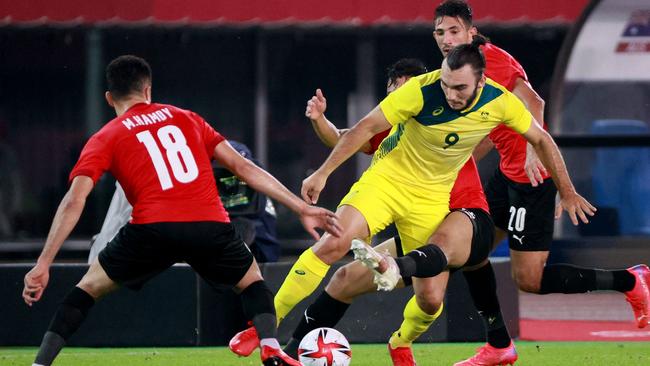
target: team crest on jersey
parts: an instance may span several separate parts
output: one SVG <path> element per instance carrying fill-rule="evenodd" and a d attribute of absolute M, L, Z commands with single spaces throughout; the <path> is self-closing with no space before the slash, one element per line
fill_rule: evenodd
<path fill-rule="evenodd" d="M 439 106 L 432 111 L 432 115 L 434 116 L 438 116 L 444 112 L 444 108 L 443 106 Z"/>
<path fill-rule="evenodd" d="M 482 111 L 481 114 L 481 118 L 484 120 L 488 120 L 489 116 L 489 112 L 485 111 Z"/>

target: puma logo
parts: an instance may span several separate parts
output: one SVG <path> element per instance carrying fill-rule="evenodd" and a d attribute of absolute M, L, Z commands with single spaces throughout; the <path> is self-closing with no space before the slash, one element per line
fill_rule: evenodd
<path fill-rule="evenodd" d="M 316 320 L 312 317 L 308 316 L 307 311 L 308 310 L 305 310 L 304 315 L 306 322 L 307 323 L 311 322 L 309 321 L 312 320 L 310 321 Z"/>
<path fill-rule="evenodd" d="M 519 241 L 521 246 L 522 244 L 523 246 L 523 238 L 526 236 L 521 235 L 523 236 L 519 237 L 515 234 L 513 234 L 513 238 Z"/>
<path fill-rule="evenodd" d="M 423 252 L 419 250 L 413 250 L 413 252 L 415 252 L 419 254 L 421 256 L 427 258 L 427 255 Z"/>

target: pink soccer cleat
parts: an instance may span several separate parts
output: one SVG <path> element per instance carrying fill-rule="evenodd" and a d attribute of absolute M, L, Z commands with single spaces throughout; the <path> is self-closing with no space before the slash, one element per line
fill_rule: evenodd
<path fill-rule="evenodd" d="M 259 347 L 259 340 L 257 332 L 255 328 L 252 326 L 238 333 L 230 340 L 229 345 L 230 350 L 237 355 L 246 357 L 250 355 L 253 351 Z"/>
<path fill-rule="evenodd" d="M 487 344 L 477 349 L 477 354 L 466 360 L 454 364 L 454 366 L 487 366 L 508 365 L 512 365 L 517 361 L 518 357 L 513 341 L 507 348 L 499 349 Z"/>
<path fill-rule="evenodd" d="M 392 360 L 394 366 L 417 366 L 413 355 L 411 347 L 402 347 L 392 348 L 389 342 L 388 347 L 390 356 Z"/>
<path fill-rule="evenodd" d="M 266 346 L 263 346 L 260 353 L 263 366 L 303 366 L 300 362 L 292 358 L 285 353 L 280 349 L 278 349 Z"/>
<path fill-rule="evenodd" d="M 630 304 L 633 309 L 638 328 L 643 328 L 647 326 L 650 321 L 650 270 L 646 264 L 640 264 L 626 270 L 635 277 L 636 281 L 634 288 L 632 290 L 625 292 L 626 299 Z"/>

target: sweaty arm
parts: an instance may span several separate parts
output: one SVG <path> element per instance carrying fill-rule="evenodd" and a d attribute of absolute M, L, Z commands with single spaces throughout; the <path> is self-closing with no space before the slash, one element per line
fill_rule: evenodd
<path fill-rule="evenodd" d="M 214 157 L 217 162 L 228 169 L 255 190 L 264 194 L 276 200 L 298 214 L 306 205 L 302 200 L 291 192 L 281 183 L 274 177 L 266 171 L 258 166 L 248 159 L 242 157 L 226 140 L 216 146 L 214 152 Z"/>
<path fill-rule="evenodd" d="M 40 300 L 49 281 L 49 269 L 55 257 L 65 240 L 76 225 L 83 211 L 87 197 L 94 187 L 94 182 L 90 177 L 84 176 L 78 176 L 74 178 L 68 191 L 62 200 L 58 208 L 54 218 L 42 252 L 39 257 L 36 264 L 24 277 L 24 287 L 22 296 L 26 304 L 30 306 L 35 302 Z"/>
<path fill-rule="evenodd" d="M 551 170 L 553 180 L 557 187 L 561 199 L 559 207 L 565 209 L 569 214 L 574 225 L 578 224 L 577 214 L 584 223 L 589 223 L 585 214 L 592 216 L 596 209 L 587 201 L 577 193 L 572 183 L 562 156 L 557 146 L 550 135 L 539 126 L 534 120 L 529 129 L 523 135 L 527 140 L 535 149 L 545 166 Z M 556 217 L 559 217 L 561 211 L 556 211 Z"/>
<path fill-rule="evenodd" d="M 330 174 L 351 156 L 355 153 L 376 134 L 390 128 L 391 124 L 387 120 L 379 106 L 377 106 L 339 139 L 339 141 L 329 156 L 319 169 L 303 181 L 301 192 L 302 197 L 307 203 L 315 204 Z"/>
<path fill-rule="evenodd" d="M 532 87 L 529 82 L 520 77 L 515 80 L 515 85 L 512 91 L 524 104 L 530 112 L 538 126 L 543 127 L 544 110 L 545 102 Z M 526 152 L 526 159 L 524 169 L 533 187 L 544 182 L 542 175 L 548 173 L 538 157 L 532 145 L 528 142 Z"/>
<path fill-rule="evenodd" d="M 68 191 L 62 200 L 58 208 L 54 218 L 44 247 L 38 261 L 51 264 L 63 243 L 73 229 L 76 225 L 84 209 L 87 197 L 94 187 L 94 182 L 90 177 L 84 176 L 78 176 L 74 178 Z"/>
<path fill-rule="evenodd" d="M 315 94 L 307 103 L 305 115 L 309 119 L 316 134 L 324 145 L 332 149 L 339 141 L 340 137 L 349 131 L 349 129 L 339 129 L 326 117 L 324 113 L 327 107 L 327 103 L 321 89 L 317 89 Z M 369 141 L 362 146 L 360 151 L 368 153 L 372 150 Z"/>
<path fill-rule="evenodd" d="M 340 236 L 341 230 L 336 215 L 332 212 L 323 208 L 312 206 L 307 204 L 297 196 L 291 192 L 281 183 L 270 174 L 249 160 L 241 156 L 227 141 L 223 141 L 216 146 L 213 154 L 216 161 L 228 169 L 255 190 L 264 194 L 276 200 L 290 209 L 300 216 L 301 222 L 303 226 L 314 239 L 318 240 L 320 236 L 315 230 L 315 228 L 321 228 L 336 237 Z"/>

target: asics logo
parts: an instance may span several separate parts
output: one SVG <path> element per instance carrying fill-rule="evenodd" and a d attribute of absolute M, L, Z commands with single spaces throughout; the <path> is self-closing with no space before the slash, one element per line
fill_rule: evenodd
<path fill-rule="evenodd" d="M 437 116 L 443 113 L 444 111 L 444 107 L 442 106 L 440 106 L 433 110 L 432 114 L 433 116 Z"/>
<path fill-rule="evenodd" d="M 299 275 L 305 275 L 306 273 L 305 271 L 298 269 L 297 268 L 294 272 Z"/>
<path fill-rule="evenodd" d="M 515 234 L 513 234 L 513 238 L 519 241 L 521 246 L 522 244 L 523 246 L 523 239 L 525 236 L 526 235 L 521 235 L 523 236 L 519 237 Z"/>

